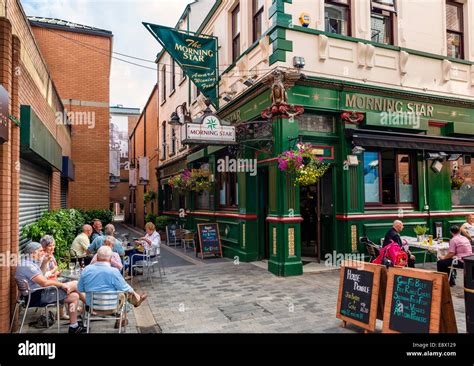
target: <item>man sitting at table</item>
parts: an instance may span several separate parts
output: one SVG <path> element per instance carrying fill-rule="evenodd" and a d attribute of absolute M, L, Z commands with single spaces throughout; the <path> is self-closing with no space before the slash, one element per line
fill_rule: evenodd
<path fill-rule="evenodd" d="M 450 230 L 452 237 L 449 243 L 449 248 L 448 253 L 444 256 L 440 256 L 437 265 L 437 272 L 444 272 L 449 274 L 451 265 L 454 264 L 455 267 L 463 269 L 463 258 L 467 256 L 472 255 L 472 249 L 470 241 L 465 237 L 460 234 L 460 228 L 456 225 L 450 226 Z M 456 274 L 455 270 L 454 270 L 450 279 L 449 278 L 450 286 L 455 286 L 455 282 Z"/>
<path fill-rule="evenodd" d="M 114 252 L 112 252 L 111 265 L 112 267 L 116 268 L 120 271 L 122 270 L 123 266 L 121 259 L 118 253 Z M 112 236 L 107 236 L 104 241 L 103 246 L 107 246 L 111 248 L 112 249 L 115 243 L 116 239 Z M 91 265 L 97 262 L 97 254 L 95 254 L 91 261 Z"/>
<path fill-rule="evenodd" d="M 461 227 L 461 234 L 470 240 L 472 245 L 474 245 L 474 214 L 471 214 L 466 217 L 466 221 Z"/>
<path fill-rule="evenodd" d="M 147 292 L 140 295 L 135 292 L 131 286 L 127 283 L 119 272 L 111 266 L 112 250 L 109 246 L 104 246 L 99 247 L 97 254 L 97 262 L 86 267 L 82 273 L 78 285 L 78 289 L 82 292 L 86 292 L 86 304 L 90 307 L 91 296 L 91 292 L 125 292 L 130 303 L 136 307 L 140 306 L 147 297 Z M 122 326 L 126 326 L 128 322 L 127 319 L 123 319 Z M 125 297 L 120 299 L 121 307 L 125 302 Z M 115 325 L 117 329 L 120 324 L 118 320 Z"/>
<path fill-rule="evenodd" d="M 28 296 L 28 287 L 32 291 L 29 306 L 32 307 L 43 307 L 51 303 L 56 303 L 56 294 L 54 291 L 54 296 L 47 296 L 45 292 L 51 290 L 43 288 L 53 286 L 57 288 L 60 304 L 64 303 L 68 305 L 70 325 L 68 333 L 85 333 L 86 329 L 82 324 L 78 323 L 77 316 L 77 310 L 80 294 L 74 291 L 76 287 L 76 283 L 62 283 L 55 280 L 48 280 L 42 273 L 40 266 L 44 256 L 43 248 L 41 244 L 36 242 L 30 242 L 26 247 L 20 262 L 16 269 L 15 278 L 22 296 Z"/>
<path fill-rule="evenodd" d="M 113 224 L 108 224 L 105 228 L 105 235 L 97 236 L 92 242 L 88 248 L 88 253 L 92 254 L 96 253 L 99 248 L 104 244 L 106 236 L 110 236 L 114 237 L 115 232 L 115 228 Z M 118 239 L 114 238 L 114 240 L 113 251 L 119 254 L 119 256 L 124 256 L 125 252 L 122 246 L 122 244 Z"/>
<path fill-rule="evenodd" d="M 88 248 L 90 244 L 90 240 L 89 239 L 92 233 L 92 227 L 87 224 L 82 227 L 82 233 L 76 236 L 72 243 L 70 248 L 71 256 L 74 258 L 82 258 L 86 257 Z"/>
<path fill-rule="evenodd" d="M 91 242 L 100 236 L 103 236 L 104 234 L 102 231 L 102 222 L 98 219 L 93 219 L 92 222 L 92 226 L 93 230 L 90 238 Z"/>
<path fill-rule="evenodd" d="M 395 220 L 391 229 L 385 235 L 383 243 L 383 247 L 391 243 L 392 241 L 396 243 L 407 253 L 408 257 L 408 267 L 415 268 L 415 256 L 411 254 L 406 245 L 406 243 L 404 244 L 399 234 L 404 228 L 404 224 L 399 220 Z"/>

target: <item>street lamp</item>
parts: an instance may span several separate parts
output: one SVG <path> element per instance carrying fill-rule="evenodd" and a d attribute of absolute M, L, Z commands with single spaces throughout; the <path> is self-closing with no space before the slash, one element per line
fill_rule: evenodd
<path fill-rule="evenodd" d="M 181 112 L 184 116 L 184 121 L 186 122 L 190 122 L 191 120 L 190 113 L 188 112 L 186 102 L 184 102 L 176 107 L 175 111 L 171 114 L 169 122 L 169 124 L 174 126 L 178 126 L 182 125 L 178 112 L 178 109 L 181 109 Z"/>

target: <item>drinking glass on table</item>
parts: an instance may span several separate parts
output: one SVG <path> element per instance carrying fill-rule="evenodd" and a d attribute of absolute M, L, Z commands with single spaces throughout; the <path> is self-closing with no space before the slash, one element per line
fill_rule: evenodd
<path fill-rule="evenodd" d="M 75 263 L 71 261 L 69 263 L 69 269 L 71 273 L 74 271 L 75 267 Z"/>
<path fill-rule="evenodd" d="M 80 269 L 80 265 L 79 261 L 80 260 L 76 261 L 75 266 L 75 271 L 74 271 L 76 275 L 79 273 Z"/>

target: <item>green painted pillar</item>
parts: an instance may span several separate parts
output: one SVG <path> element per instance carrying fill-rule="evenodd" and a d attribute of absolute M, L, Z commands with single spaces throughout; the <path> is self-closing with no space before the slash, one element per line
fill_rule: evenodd
<path fill-rule="evenodd" d="M 301 275 L 303 271 L 301 259 L 300 207 L 299 192 L 299 186 L 295 186 L 293 180 L 278 169 L 276 161 L 269 168 L 269 216 L 267 219 L 269 222 L 269 234 L 270 256 L 268 264 L 268 270 L 276 275 L 283 276 Z M 285 118 L 277 118 L 273 122 L 274 152 L 276 156 L 284 151 L 295 147 L 298 135 L 298 124 L 296 120 L 293 121 Z"/>

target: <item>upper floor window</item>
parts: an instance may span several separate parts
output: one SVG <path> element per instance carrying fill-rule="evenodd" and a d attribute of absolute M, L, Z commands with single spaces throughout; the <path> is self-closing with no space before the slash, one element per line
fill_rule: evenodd
<path fill-rule="evenodd" d="M 331 33 L 342 34 L 340 35 L 350 36 L 350 0 L 325 0 L 325 31 Z"/>
<path fill-rule="evenodd" d="M 170 81 L 170 92 L 174 91 L 175 90 L 176 80 L 176 72 L 175 61 L 172 57 L 170 66 L 171 70 Z"/>
<path fill-rule="evenodd" d="M 162 102 L 166 101 L 166 89 L 167 91 L 166 82 L 166 65 L 163 65 L 161 76 L 162 96 L 161 98 Z"/>
<path fill-rule="evenodd" d="M 232 39 L 232 60 L 233 62 L 237 60 L 240 55 L 240 5 L 238 4 L 234 9 L 232 12 L 232 27 L 231 31 Z"/>
<path fill-rule="evenodd" d="M 166 122 L 165 120 L 162 124 L 162 144 L 161 155 L 161 159 L 166 159 Z"/>
<path fill-rule="evenodd" d="M 446 32 L 447 40 L 447 56 L 455 58 L 463 58 L 464 56 L 463 41 L 464 43 L 463 24 L 463 4 L 452 1 L 447 1 L 446 6 L 446 24 L 447 28 Z"/>
<path fill-rule="evenodd" d="M 252 42 L 257 42 L 255 41 L 259 40 L 263 33 L 264 22 L 263 20 L 264 0 L 252 0 L 253 28 Z"/>
<path fill-rule="evenodd" d="M 172 128 L 171 131 L 171 138 L 170 151 L 170 155 L 171 155 L 175 154 L 176 150 L 176 133 L 175 128 Z"/>
<path fill-rule="evenodd" d="M 375 42 L 392 45 L 394 44 L 395 10 L 395 0 L 372 0 L 371 19 L 371 40 Z"/>

